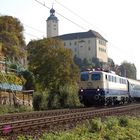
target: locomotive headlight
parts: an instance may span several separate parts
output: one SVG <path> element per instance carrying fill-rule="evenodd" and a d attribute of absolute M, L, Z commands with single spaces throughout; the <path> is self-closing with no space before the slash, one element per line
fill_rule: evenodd
<path fill-rule="evenodd" d="M 83 89 L 79 90 L 82 92 L 83 92 Z"/>
<path fill-rule="evenodd" d="M 99 87 L 97 90 L 98 91 L 100 91 Z"/>

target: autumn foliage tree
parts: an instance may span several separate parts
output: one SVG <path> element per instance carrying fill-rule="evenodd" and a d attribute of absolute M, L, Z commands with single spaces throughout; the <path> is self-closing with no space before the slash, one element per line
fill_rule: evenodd
<path fill-rule="evenodd" d="M 57 39 L 43 39 L 41 40 L 36 41 L 32 41 L 27 45 L 27 49 L 29 54 L 28 58 L 29 64 L 29 68 L 35 75 L 37 79 L 41 84 L 44 87 L 42 88 L 57 89 L 61 84 L 61 86 L 66 84 L 67 83 L 72 83 L 77 81 L 78 75 L 78 70 L 75 64 L 73 63 L 72 54 L 71 50 L 63 47 L 63 45 L 61 41 Z"/>
<path fill-rule="evenodd" d="M 79 74 L 78 69 L 76 65 L 75 65 L 73 61 L 72 54 L 71 50 L 66 48 L 63 46 L 63 42 L 61 40 L 54 38 L 48 38 L 50 39 L 45 39 L 32 41 L 27 45 L 29 66 L 30 72 L 31 70 L 34 74 L 37 82 L 41 85 L 42 89 L 46 90 L 47 89 L 51 91 L 50 97 L 50 101 L 52 101 L 55 95 L 58 94 L 60 95 L 59 89 L 64 86 L 67 85 L 76 84 L 77 80 L 78 82 Z"/>
<path fill-rule="evenodd" d="M 24 30 L 22 25 L 20 21 L 18 19 L 11 16 L 0 16 L 0 41 L 2 44 L 2 50 L 6 57 L 10 59 L 11 60 L 19 61 L 24 58 L 25 58 L 26 51 L 25 50 L 25 43 L 23 34 L 23 30 Z"/>

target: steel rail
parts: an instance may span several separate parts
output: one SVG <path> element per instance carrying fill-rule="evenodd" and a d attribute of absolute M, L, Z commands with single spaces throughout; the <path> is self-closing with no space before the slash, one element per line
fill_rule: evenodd
<path fill-rule="evenodd" d="M 35 118 L 39 118 L 43 117 L 52 116 L 58 115 L 71 113 L 78 112 L 82 112 L 84 111 L 96 109 L 93 107 L 90 108 L 85 108 L 69 109 L 58 109 L 54 110 L 40 111 L 27 112 L 23 113 L 16 113 L 12 114 L 0 115 L 0 123 L 8 122 L 12 121 L 23 120 Z"/>
<path fill-rule="evenodd" d="M 91 111 L 89 110 L 103 109 L 100 107 L 92 107 L 88 108 L 84 108 L 70 109 L 58 109 L 54 110 L 40 111 L 29 112 L 23 113 L 16 113 L 12 114 L 0 115 L 0 123 L 15 121 L 21 120 L 25 120 L 35 118 L 39 118 L 43 117 L 52 116 L 58 115 L 71 113 L 78 112 L 89 111 L 87 110 Z"/>

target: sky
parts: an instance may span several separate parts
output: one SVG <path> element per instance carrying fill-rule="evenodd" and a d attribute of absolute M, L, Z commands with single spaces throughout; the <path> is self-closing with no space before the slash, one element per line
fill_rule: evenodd
<path fill-rule="evenodd" d="M 55 8 L 55 14 L 59 21 L 59 35 L 78 32 L 84 32 L 90 30 L 90 29 L 99 32 L 108 42 L 107 47 L 108 45 L 108 56 L 114 60 L 115 64 L 120 64 L 124 61 L 135 64 L 137 71 L 137 78 L 140 79 L 140 66 L 139 62 L 140 58 L 140 16 L 140 7 L 139 9 L 140 1 L 138 0 L 0 0 L 0 15 L 7 15 L 12 16 L 19 19 L 22 24 L 23 24 L 24 28 L 24 34 L 27 45 L 29 41 L 35 39 L 41 39 L 46 37 L 46 21 L 50 14 L 50 8 Z M 39 4 L 42 3 L 43 5 Z"/>

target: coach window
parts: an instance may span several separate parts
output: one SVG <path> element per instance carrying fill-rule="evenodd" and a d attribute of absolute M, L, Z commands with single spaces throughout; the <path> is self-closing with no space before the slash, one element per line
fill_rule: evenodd
<path fill-rule="evenodd" d="M 122 84 L 123 83 L 123 79 L 121 77 L 120 79 L 120 83 Z"/>
<path fill-rule="evenodd" d="M 114 81 L 114 77 L 112 75 L 111 77 L 111 81 L 113 82 Z"/>
<path fill-rule="evenodd" d="M 114 77 L 114 82 L 116 82 L 116 77 Z"/>
<path fill-rule="evenodd" d="M 119 78 L 119 83 L 121 83 L 121 78 Z"/>
<path fill-rule="evenodd" d="M 107 75 L 106 74 L 105 77 L 107 81 L 108 79 Z"/>
<path fill-rule="evenodd" d="M 113 76 L 109 76 L 111 77 L 110 81 L 112 82 L 115 82 L 115 77 Z"/>
<path fill-rule="evenodd" d="M 101 79 L 101 75 L 99 74 L 94 74 L 96 73 L 92 74 L 91 79 L 94 80 L 100 80 Z"/>
<path fill-rule="evenodd" d="M 88 73 L 83 73 L 85 74 L 81 74 L 81 81 L 88 81 L 89 77 Z"/>
<path fill-rule="evenodd" d="M 126 84 L 126 80 L 124 78 L 123 80 L 123 84 Z"/>
<path fill-rule="evenodd" d="M 109 74 L 109 81 L 111 81 L 111 76 Z"/>

